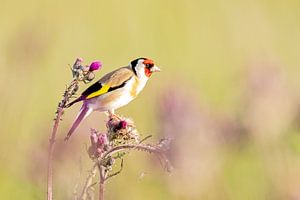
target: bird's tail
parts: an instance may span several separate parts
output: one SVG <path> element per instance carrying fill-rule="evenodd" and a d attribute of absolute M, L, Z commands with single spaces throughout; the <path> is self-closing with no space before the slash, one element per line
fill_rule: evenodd
<path fill-rule="evenodd" d="M 84 120 L 93 110 L 94 109 L 87 107 L 89 106 L 83 105 L 80 110 L 68 133 L 64 140 L 67 141 L 79 125 L 83 119 Z"/>

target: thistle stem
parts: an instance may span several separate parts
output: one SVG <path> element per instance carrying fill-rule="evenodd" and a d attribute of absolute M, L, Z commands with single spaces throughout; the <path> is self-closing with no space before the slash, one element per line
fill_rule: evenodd
<path fill-rule="evenodd" d="M 95 164 L 91 170 L 89 175 L 88 176 L 84 185 L 83 190 L 80 197 L 80 200 L 86 200 L 88 195 L 88 190 L 89 188 L 92 184 L 93 179 L 96 175 L 97 171 L 97 164 Z"/>
<path fill-rule="evenodd" d="M 146 145 L 138 144 L 125 144 L 127 145 L 123 145 L 117 146 L 113 148 L 106 152 L 103 156 L 103 158 L 106 158 L 108 156 L 118 152 L 123 151 L 127 149 L 133 149 L 145 151 L 152 153 L 158 153 L 158 154 L 162 153 L 161 151 L 154 147 Z"/>
<path fill-rule="evenodd" d="M 101 180 L 99 186 L 99 200 L 104 200 L 104 181 Z"/>
<path fill-rule="evenodd" d="M 105 178 L 104 168 L 101 164 L 100 162 L 98 165 L 98 167 L 100 176 L 99 189 L 99 200 L 104 200 L 104 194 Z"/>
<path fill-rule="evenodd" d="M 78 85 L 78 81 L 74 79 L 71 83 L 69 87 L 67 87 L 62 100 L 59 104 L 56 112 L 56 116 L 53 127 L 51 135 L 51 137 L 49 140 L 48 160 L 47 173 L 47 200 L 53 200 L 53 156 L 56 136 L 59 124 L 61 120 L 65 106 L 71 96 L 76 92 Z"/>
<path fill-rule="evenodd" d="M 55 140 L 58 127 L 60 120 L 61 117 L 64 109 L 59 107 L 57 110 L 57 114 L 54 125 L 52 131 L 51 137 L 49 140 L 49 148 L 48 157 L 47 176 L 47 200 L 52 200 L 53 198 L 53 187 L 52 189 L 53 181 L 53 155 L 55 143 Z"/>

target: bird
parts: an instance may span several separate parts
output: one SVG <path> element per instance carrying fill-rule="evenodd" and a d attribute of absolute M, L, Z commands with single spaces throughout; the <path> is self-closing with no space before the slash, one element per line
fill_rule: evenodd
<path fill-rule="evenodd" d="M 153 73 L 161 71 L 159 67 L 155 65 L 153 60 L 146 58 L 138 58 L 132 61 L 131 61 L 129 65 L 124 67 L 119 68 L 105 75 L 96 82 L 86 89 L 78 98 L 66 105 L 66 107 L 70 107 L 74 104 L 82 101 L 83 102 L 82 106 L 64 140 L 67 141 L 77 128 L 82 121 L 94 111 L 106 112 L 110 115 L 114 115 L 115 110 L 121 107 L 126 105 L 130 102 L 137 97 L 137 96 L 144 88 L 147 82 Z"/>

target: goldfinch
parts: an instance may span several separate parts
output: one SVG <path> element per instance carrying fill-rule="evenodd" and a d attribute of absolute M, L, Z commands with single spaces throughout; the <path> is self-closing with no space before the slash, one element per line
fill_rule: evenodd
<path fill-rule="evenodd" d="M 145 58 L 139 58 L 132 61 L 128 66 L 120 68 L 109 73 L 104 76 L 98 81 L 92 85 L 83 92 L 80 97 L 75 100 L 67 105 L 66 107 L 69 107 L 78 102 L 83 101 L 83 104 L 65 139 L 68 140 L 69 138 L 79 125 L 81 121 L 85 119 L 88 116 L 94 111 L 107 112 L 111 115 L 113 115 L 115 110 L 127 104 L 135 98 L 143 89 L 153 72 L 157 72 L 161 70 L 156 66 L 152 60 Z"/>

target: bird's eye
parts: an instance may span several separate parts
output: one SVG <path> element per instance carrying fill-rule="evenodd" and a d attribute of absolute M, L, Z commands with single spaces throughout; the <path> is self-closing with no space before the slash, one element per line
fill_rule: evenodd
<path fill-rule="evenodd" d="M 153 64 L 148 63 L 144 65 L 147 67 L 145 68 L 149 68 L 153 67 Z"/>

